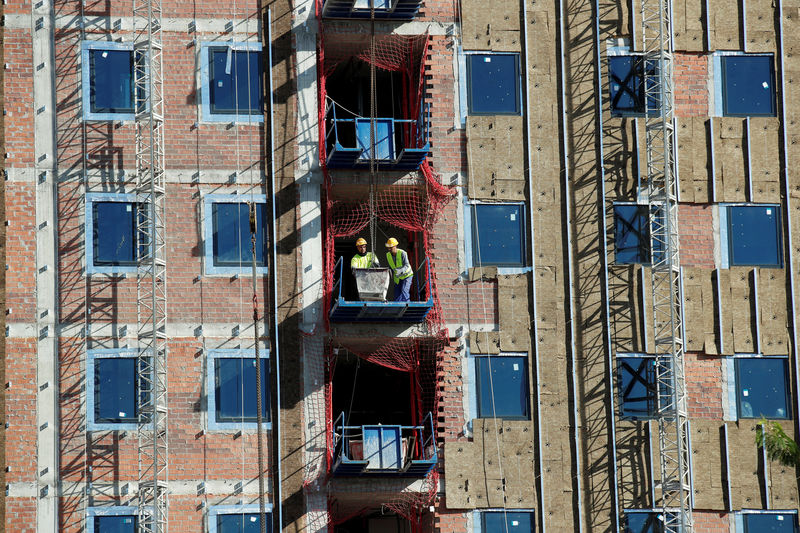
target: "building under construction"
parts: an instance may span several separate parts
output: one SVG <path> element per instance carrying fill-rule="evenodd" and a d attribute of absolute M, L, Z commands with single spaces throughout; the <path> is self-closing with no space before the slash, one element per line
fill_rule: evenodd
<path fill-rule="evenodd" d="M 800 276 L 800 120 L 790 106 L 800 100 L 800 0 L 571 0 L 194 0 L 4 0 L 2 9 L 3 248 L 4 326 L 0 515 L 8 532 L 168 533 L 197 532 L 457 533 L 462 532 L 797 533 L 800 507 L 797 469 L 775 461 L 755 442 L 758 428 L 775 422 L 798 441 Z"/>

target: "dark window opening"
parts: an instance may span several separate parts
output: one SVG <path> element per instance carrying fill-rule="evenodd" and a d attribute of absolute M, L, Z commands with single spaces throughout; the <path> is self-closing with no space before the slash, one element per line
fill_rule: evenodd
<path fill-rule="evenodd" d="M 767 266 L 782 267 L 781 232 L 779 206 L 773 205 L 747 205 L 745 206 L 728 206 L 729 263 L 733 266 Z"/>
<path fill-rule="evenodd" d="M 102 423 L 136 422 L 138 418 L 138 409 L 137 398 L 140 388 L 137 369 L 138 360 L 134 357 L 112 357 L 95 359 L 94 366 L 95 405 L 94 410 L 95 422 Z"/>
<path fill-rule="evenodd" d="M 753 514 L 748 513 L 743 515 L 744 533 L 797 533 L 798 529 L 797 515 L 792 513 L 775 513 Z"/>
<path fill-rule="evenodd" d="M 336 363 L 332 383 L 332 413 L 335 418 L 344 413 L 346 426 L 357 426 L 378 424 L 412 426 L 411 382 L 409 373 L 388 368 L 362 359 L 348 352 L 340 351 Z"/>
<path fill-rule="evenodd" d="M 475 356 L 476 372 L 478 412 L 479 418 L 529 419 L 529 406 L 530 400 L 527 370 L 527 361 L 525 356 Z"/>
<path fill-rule="evenodd" d="M 93 266 L 135 266 L 140 256 L 146 255 L 146 248 L 144 244 L 140 245 L 140 254 L 136 253 L 137 230 L 135 221 L 139 212 L 139 204 L 132 202 L 92 202 L 93 229 Z"/>
<path fill-rule="evenodd" d="M 629 512 L 624 514 L 624 533 L 660 533 L 663 531 L 662 522 L 659 518 L 659 514 L 655 512 Z"/>
<path fill-rule="evenodd" d="M 520 98 L 520 85 L 519 56 L 515 54 L 467 54 L 466 58 L 467 76 L 467 89 L 468 111 L 470 115 L 519 114 L 521 109 Z"/>
<path fill-rule="evenodd" d="M 229 47 L 214 47 L 209 50 L 209 91 L 210 110 L 211 114 L 261 115 L 263 110 L 261 51 L 255 50 L 234 50 Z"/>
<path fill-rule="evenodd" d="M 249 221 L 249 206 L 245 203 L 213 203 L 211 207 L 212 211 L 213 237 L 213 266 L 235 266 L 249 267 L 252 263 L 253 254 Z M 255 256 L 257 266 L 265 266 L 266 246 L 265 234 L 266 220 L 266 204 L 260 203 L 255 205 L 257 218 Z"/>
<path fill-rule="evenodd" d="M 134 54 L 132 50 L 113 50 L 89 49 L 90 86 L 90 107 L 92 113 L 134 113 Z"/>
<path fill-rule="evenodd" d="M 652 90 L 648 99 L 646 96 L 646 80 L 652 80 L 655 88 L 657 83 L 654 77 L 657 72 L 657 62 L 650 60 L 646 60 L 642 55 L 623 55 L 608 57 L 610 109 L 613 116 L 644 116 L 646 112 L 651 115 L 659 113 L 660 95 Z"/>
<path fill-rule="evenodd" d="M 235 514 L 218 514 L 216 518 L 217 533 L 260 533 L 260 513 L 237 513 Z M 266 531 L 271 533 L 271 513 L 265 513 Z"/>
<path fill-rule="evenodd" d="M 618 371 L 618 383 L 620 395 L 620 416 L 624 418 L 641 419 L 651 418 L 657 414 L 657 392 L 655 359 L 651 357 L 617 357 Z"/>
<path fill-rule="evenodd" d="M 788 359 L 777 357 L 762 357 L 758 358 L 736 358 L 735 360 L 738 418 L 754 418 L 789 419 L 788 400 Z"/>
<path fill-rule="evenodd" d="M 257 422 L 256 369 L 256 358 L 216 357 L 214 361 L 215 383 L 215 416 L 217 422 Z M 265 423 L 270 421 L 270 391 L 268 359 L 261 357 L 262 407 L 262 416 Z"/>
<path fill-rule="evenodd" d="M 481 266 L 523 267 L 526 263 L 525 228 L 525 217 L 524 204 L 472 204 L 471 211 L 473 265 Z"/>
<path fill-rule="evenodd" d="M 515 511 L 482 511 L 481 518 L 482 532 L 487 533 L 495 532 L 500 533 L 534 533 L 535 527 L 533 512 Z"/>
<path fill-rule="evenodd" d="M 620 264 L 649 264 L 651 260 L 650 251 L 650 229 L 648 215 L 648 205 L 614 205 L 615 227 L 615 263 Z"/>
<path fill-rule="evenodd" d="M 722 83 L 723 115 L 728 116 L 776 116 L 775 91 L 775 74 L 773 57 L 765 55 L 730 55 L 721 57 Z"/>
<path fill-rule="evenodd" d="M 380 512 L 376 512 L 352 518 L 333 527 L 333 533 L 412 533 L 412 529 L 408 520 L 396 515 L 388 515 Z"/>
<path fill-rule="evenodd" d="M 138 517 L 134 515 L 108 515 L 104 516 L 94 516 L 94 533 L 136 533 L 138 525 Z"/>

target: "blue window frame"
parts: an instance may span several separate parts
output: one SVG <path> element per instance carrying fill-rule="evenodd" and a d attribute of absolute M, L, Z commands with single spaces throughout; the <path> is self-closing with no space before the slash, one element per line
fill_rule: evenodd
<path fill-rule="evenodd" d="M 783 357 L 763 357 L 743 358 L 739 357 L 735 359 L 737 413 L 739 419 L 756 418 L 765 417 L 769 419 L 789 419 L 789 405 L 788 360 Z"/>
<path fill-rule="evenodd" d="M 774 59 L 772 55 L 754 54 L 736 54 L 734 55 L 722 55 L 720 59 L 722 104 L 722 113 L 726 116 L 776 116 L 776 103 Z"/>
<path fill-rule="evenodd" d="M 620 264 L 650 264 L 651 260 L 650 247 L 650 230 L 648 216 L 648 205 L 619 204 L 614 206 L 615 230 L 615 263 Z"/>
<path fill-rule="evenodd" d="M 85 199 L 85 233 L 86 239 L 85 248 L 87 273 L 127 273 L 136 271 L 138 258 L 147 252 L 146 245 L 141 245 L 137 252 L 136 217 L 140 216 L 135 194 L 87 193 Z"/>
<path fill-rule="evenodd" d="M 267 270 L 265 259 L 267 242 L 266 238 L 267 214 L 265 195 L 246 195 L 206 195 L 204 200 L 205 262 L 205 274 L 238 274 L 247 275 L 251 273 L 252 266 L 252 247 L 249 220 L 249 207 L 247 202 L 252 199 L 256 204 L 256 261 L 258 273 L 265 274 Z"/>
<path fill-rule="evenodd" d="M 743 511 L 737 515 L 737 533 L 797 533 L 798 529 L 798 522 L 796 512 L 784 511 L 769 511 L 760 510 L 756 511 Z"/>
<path fill-rule="evenodd" d="M 617 361 L 619 396 L 619 413 L 621 418 L 636 419 L 645 419 L 655 417 L 657 410 L 657 395 L 655 358 L 651 357 L 617 357 Z"/>
<path fill-rule="evenodd" d="M 131 506 L 110 506 L 106 507 L 91 507 L 87 509 L 87 519 L 86 521 L 87 533 L 136 533 L 138 525 L 138 508 Z"/>
<path fill-rule="evenodd" d="M 659 533 L 663 530 L 662 526 L 662 522 L 659 517 L 659 513 L 654 511 L 630 511 L 626 510 L 624 516 L 623 529 L 623 533 Z"/>
<path fill-rule="evenodd" d="M 782 247 L 780 213 L 780 207 L 776 205 L 727 205 L 728 258 L 731 266 L 749 266 L 782 267 Z"/>
<path fill-rule="evenodd" d="M 208 409 L 209 429 L 234 430 L 255 428 L 257 419 L 256 376 L 256 364 L 254 350 L 213 350 L 209 352 L 208 378 Z M 268 352 L 261 349 L 262 413 L 264 425 L 270 428 L 270 389 Z"/>
<path fill-rule="evenodd" d="M 489 510 L 479 512 L 480 518 L 480 533 L 535 533 L 534 511 L 508 510 Z"/>
<path fill-rule="evenodd" d="M 525 235 L 525 219 L 524 204 L 498 204 L 480 203 L 470 205 L 472 249 L 473 264 L 477 266 L 523 267 L 526 262 Z"/>
<path fill-rule="evenodd" d="M 526 357 L 505 355 L 495 356 L 475 355 L 476 372 L 477 404 L 479 418 L 529 419 L 530 414 L 529 405 L 529 392 Z"/>
<path fill-rule="evenodd" d="M 143 394 L 139 375 L 137 353 L 131 350 L 103 349 L 89 351 L 87 359 L 87 396 L 88 430 L 114 430 L 135 429 L 138 424 L 138 407 L 139 395 Z"/>
<path fill-rule="evenodd" d="M 260 517 L 258 505 L 228 505 L 224 506 L 213 506 L 209 508 L 208 525 L 209 533 L 260 533 Z M 265 522 L 267 533 L 271 533 L 272 530 L 271 505 L 266 505 Z"/>
<path fill-rule="evenodd" d="M 657 68 L 657 63 L 646 59 L 640 55 L 617 55 L 608 57 L 609 81 L 609 99 L 612 116 L 645 116 L 645 72 L 651 75 L 655 75 Z M 647 113 L 652 115 L 658 112 L 660 101 L 659 95 L 654 93 L 647 99 Z"/>
<path fill-rule="evenodd" d="M 135 94 L 135 82 L 134 53 L 132 43 L 122 43 L 102 41 L 83 41 L 81 46 L 82 76 L 82 104 L 84 120 L 102 121 L 117 120 L 134 120 Z"/>
<path fill-rule="evenodd" d="M 508 53 L 468 53 L 466 57 L 468 114 L 473 115 L 496 115 L 503 114 L 518 115 L 521 111 L 519 58 L 518 54 Z"/>
<path fill-rule="evenodd" d="M 260 43 L 202 43 L 200 52 L 202 121 L 211 122 L 263 122 L 262 48 Z"/>

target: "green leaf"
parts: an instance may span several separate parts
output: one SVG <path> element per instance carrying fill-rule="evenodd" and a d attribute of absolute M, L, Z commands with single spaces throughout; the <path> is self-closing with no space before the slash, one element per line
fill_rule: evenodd
<path fill-rule="evenodd" d="M 762 417 L 756 429 L 756 442 L 757 446 L 765 448 L 767 455 L 770 460 L 775 460 L 785 466 L 792 467 L 800 466 L 800 446 L 790 437 L 786 434 L 780 424 L 774 421 L 768 421 Z"/>

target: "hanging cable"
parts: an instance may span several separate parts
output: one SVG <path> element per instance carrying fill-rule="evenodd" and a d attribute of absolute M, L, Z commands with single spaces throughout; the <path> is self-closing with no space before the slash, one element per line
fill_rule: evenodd
<path fill-rule="evenodd" d="M 369 220 L 370 244 L 373 257 L 375 257 L 375 242 L 376 238 L 375 219 L 375 205 L 376 183 L 377 179 L 376 174 L 376 144 L 375 140 L 376 134 L 376 86 L 375 51 L 375 13 L 374 0 L 370 0 L 370 25 L 371 29 L 370 38 L 370 137 L 369 146 L 370 153 L 369 164 L 370 172 L 369 185 L 370 189 L 369 194 Z"/>

